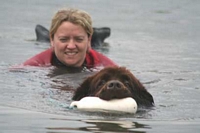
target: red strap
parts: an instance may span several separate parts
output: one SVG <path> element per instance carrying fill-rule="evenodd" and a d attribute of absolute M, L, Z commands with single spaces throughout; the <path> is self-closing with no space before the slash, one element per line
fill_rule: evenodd
<path fill-rule="evenodd" d="M 111 66 L 116 66 L 116 64 L 108 58 L 102 54 L 96 51 L 91 49 L 86 55 L 86 59 L 87 67 L 90 68 L 98 66 L 104 66 L 102 67 Z M 24 62 L 23 65 L 36 66 L 47 66 L 51 65 L 52 55 L 53 49 L 51 48 L 49 49 L 48 49 L 38 54 Z"/>

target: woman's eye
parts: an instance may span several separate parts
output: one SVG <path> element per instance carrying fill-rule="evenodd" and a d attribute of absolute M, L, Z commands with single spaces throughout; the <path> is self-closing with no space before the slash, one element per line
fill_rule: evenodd
<path fill-rule="evenodd" d="M 81 38 L 76 38 L 77 43 L 78 42 L 82 42 L 84 40 Z"/>
<path fill-rule="evenodd" d="M 66 42 L 67 40 L 67 38 L 60 38 L 61 43 L 62 42 Z"/>

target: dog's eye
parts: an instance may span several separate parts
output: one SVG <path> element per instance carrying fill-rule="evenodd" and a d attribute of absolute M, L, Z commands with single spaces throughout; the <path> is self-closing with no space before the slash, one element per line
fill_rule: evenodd
<path fill-rule="evenodd" d="M 105 80 L 101 80 L 98 84 L 98 88 L 99 87 L 105 84 L 107 82 Z"/>
<path fill-rule="evenodd" d="M 125 82 L 124 80 L 124 85 L 128 87 L 130 87 L 130 83 L 126 80 Z"/>

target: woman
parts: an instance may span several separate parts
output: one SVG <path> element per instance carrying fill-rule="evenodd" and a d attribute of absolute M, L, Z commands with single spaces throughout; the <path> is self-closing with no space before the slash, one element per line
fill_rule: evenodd
<path fill-rule="evenodd" d="M 58 11 L 53 18 L 52 21 L 50 29 L 50 38 L 51 48 L 40 53 L 40 54 L 36 55 L 23 63 L 23 65 L 28 66 L 26 65 L 35 66 L 51 66 L 51 65 L 59 67 L 60 66 L 69 67 L 84 68 L 82 67 L 91 68 L 101 66 L 105 67 L 106 66 L 112 66 L 116 65 L 114 62 L 100 53 L 92 49 L 91 48 L 91 40 L 93 32 L 91 16 L 90 18 L 89 14 L 83 11 L 75 9 L 64 9 Z"/>

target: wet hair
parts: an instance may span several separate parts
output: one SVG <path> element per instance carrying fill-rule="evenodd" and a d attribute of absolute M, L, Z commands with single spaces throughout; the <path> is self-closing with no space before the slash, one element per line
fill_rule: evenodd
<path fill-rule="evenodd" d="M 86 32 L 88 36 L 92 36 L 93 32 L 92 24 L 92 20 L 90 16 L 87 12 L 77 9 L 74 9 L 70 8 L 68 9 L 62 9 L 57 12 L 53 18 L 51 23 L 50 32 L 50 36 L 53 40 L 54 36 L 54 35 L 59 27 L 62 23 L 68 21 L 66 22 L 70 22 L 76 25 L 79 25 L 83 27 L 83 28 Z"/>

